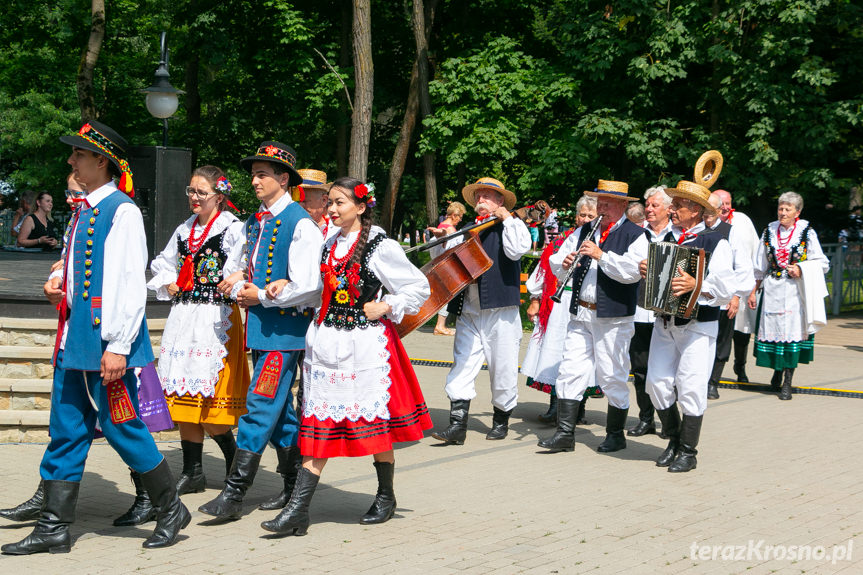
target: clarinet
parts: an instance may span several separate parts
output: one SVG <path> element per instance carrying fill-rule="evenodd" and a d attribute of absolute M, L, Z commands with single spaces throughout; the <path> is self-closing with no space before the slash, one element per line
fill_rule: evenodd
<path fill-rule="evenodd" d="M 575 270 L 581 262 L 583 254 L 575 259 L 567 272 L 566 276 L 561 280 L 555 293 L 551 296 L 551 300 L 556 303 L 560 303 L 563 293 Z M 586 238 L 592 238 L 597 230 L 602 219 L 600 214 L 593 222 Z"/>

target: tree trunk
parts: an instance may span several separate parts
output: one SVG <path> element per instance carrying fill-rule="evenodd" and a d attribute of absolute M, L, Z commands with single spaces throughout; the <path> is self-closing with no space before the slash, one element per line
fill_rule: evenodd
<path fill-rule="evenodd" d="M 93 78 L 94 71 L 104 38 L 106 22 L 105 15 L 105 0 L 91 0 L 91 29 L 86 48 L 83 53 L 80 62 L 76 81 L 79 105 L 83 122 L 88 122 L 97 118 L 94 95 Z"/>
<path fill-rule="evenodd" d="M 337 176 L 342 177 L 348 175 L 348 127 L 349 109 L 347 96 L 342 96 L 340 100 L 338 115 L 336 122 L 336 150 Z M 351 0 L 341 0 L 341 18 L 339 68 L 344 69 L 350 66 L 351 58 L 351 46 L 352 36 L 351 32 L 352 20 Z"/>
<path fill-rule="evenodd" d="M 425 19 L 423 0 L 413 0 L 412 20 L 416 45 L 416 58 L 418 93 L 420 116 L 422 120 L 431 114 L 429 86 L 428 41 Z M 437 221 L 438 208 L 437 201 L 437 191 L 435 173 L 435 153 L 426 151 L 423 155 L 423 163 L 425 184 L 427 219 L 428 225 L 435 225 Z"/>
<path fill-rule="evenodd" d="M 371 117 L 373 97 L 373 64 L 371 46 L 370 0 L 353 0 L 353 40 L 355 75 L 355 89 L 348 171 L 348 175 L 362 181 L 366 181 L 371 124 Z"/>

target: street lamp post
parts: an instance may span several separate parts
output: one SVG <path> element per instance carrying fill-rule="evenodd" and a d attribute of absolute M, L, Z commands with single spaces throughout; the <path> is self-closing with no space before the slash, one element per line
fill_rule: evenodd
<path fill-rule="evenodd" d="M 168 118 L 174 114 L 178 107 L 178 95 L 184 92 L 173 87 L 169 80 L 169 52 L 166 41 L 166 32 L 162 31 L 160 42 L 161 49 L 159 66 L 156 70 L 153 85 L 140 91 L 146 95 L 146 106 L 149 112 L 154 117 L 163 120 L 163 148 L 168 146 Z"/>

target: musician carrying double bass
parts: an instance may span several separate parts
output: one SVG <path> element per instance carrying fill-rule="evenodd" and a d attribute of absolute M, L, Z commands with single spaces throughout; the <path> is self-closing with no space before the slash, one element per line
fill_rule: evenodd
<path fill-rule="evenodd" d="M 703 219 L 705 213 L 714 213 L 715 209 L 709 202 L 710 192 L 708 188 L 694 182 L 680 181 L 676 187 L 664 190 L 673 199 L 669 211 L 673 227 L 663 240 L 687 247 L 704 249 L 710 256 L 698 299 L 698 315 L 689 319 L 657 314 L 649 354 L 646 387 L 670 442 L 655 464 L 660 467 L 668 467 L 668 472 L 688 472 L 696 467 L 697 446 L 707 401 L 707 388 L 704 382 L 710 377 L 718 329 L 719 307 L 728 303 L 736 292 L 732 250 L 729 243 L 722 234 L 706 228 Z M 692 293 L 697 280 L 685 272 L 671 282 L 672 292 L 676 297 Z M 647 274 L 647 259 L 640 266 L 642 277 Z M 678 408 L 678 402 L 683 413 L 682 421 Z"/>
<path fill-rule="evenodd" d="M 629 405 L 628 381 L 630 364 L 628 350 L 634 331 L 634 320 L 640 276 L 639 263 L 647 257 L 649 243 L 644 229 L 628 220 L 624 214 L 628 203 L 638 199 L 628 196 L 628 184 L 621 182 L 600 180 L 595 190 L 586 194 L 597 198 L 597 213 L 602 219 L 599 226 L 586 224 L 571 234 L 558 251 L 549 258 L 550 268 L 562 280 L 574 263 L 577 267 L 572 274 L 571 314 L 556 386 L 558 397 L 558 428 L 553 436 L 539 441 L 538 446 L 553 451 L 574 451 L 574 430 L 579 404 L 587 387 L 599 385 L 608 399 L 607 436 L 597 449 L 601 453 L 618 451 L 626 447 L 624 431 Z"/>

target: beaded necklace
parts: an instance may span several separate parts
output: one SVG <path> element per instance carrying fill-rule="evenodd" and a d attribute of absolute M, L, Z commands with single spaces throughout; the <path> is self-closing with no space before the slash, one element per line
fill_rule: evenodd
<path fill-rule="evenodd" d="M 218 218 L 221 212 L 217 212 L 216 216 L 206 225 L 198 239 L 194 239 L 194 232 L 197 222 L 197 218 L 193 221 L 187 242 L 187 246 L 190 253 L 185 257 L 178 273 L 178 277 L 175 283 L 179 288 L 181 292 L 191 291 L 195 287 L 194 276 L 194 256 L 204 243 L 213 225 Z"/>
<path fill-rule="evenodd" d="M 194 237 L 196 224 L 198 220 L 197 218 L 193 221 L 187 243 L 188 248 L 191 254 L 195 254 L 201 247 L 205 241 L 212 227 L 221 214 L 219 210 L 204 228 L 200 236 L 196 240 Z"/>
<path fill-rule="evenodd" d="M 353 254 L 357 245 L 361 234 L 358 234 L 357 237 L 345 255 L 339 258 L 335 257 L 336 245 L 338 243 L 334 244 L 328 255 L 328 260 L 327 264 L 332 271 L 337 275 L 343 273 L 347 263 Z"/>

